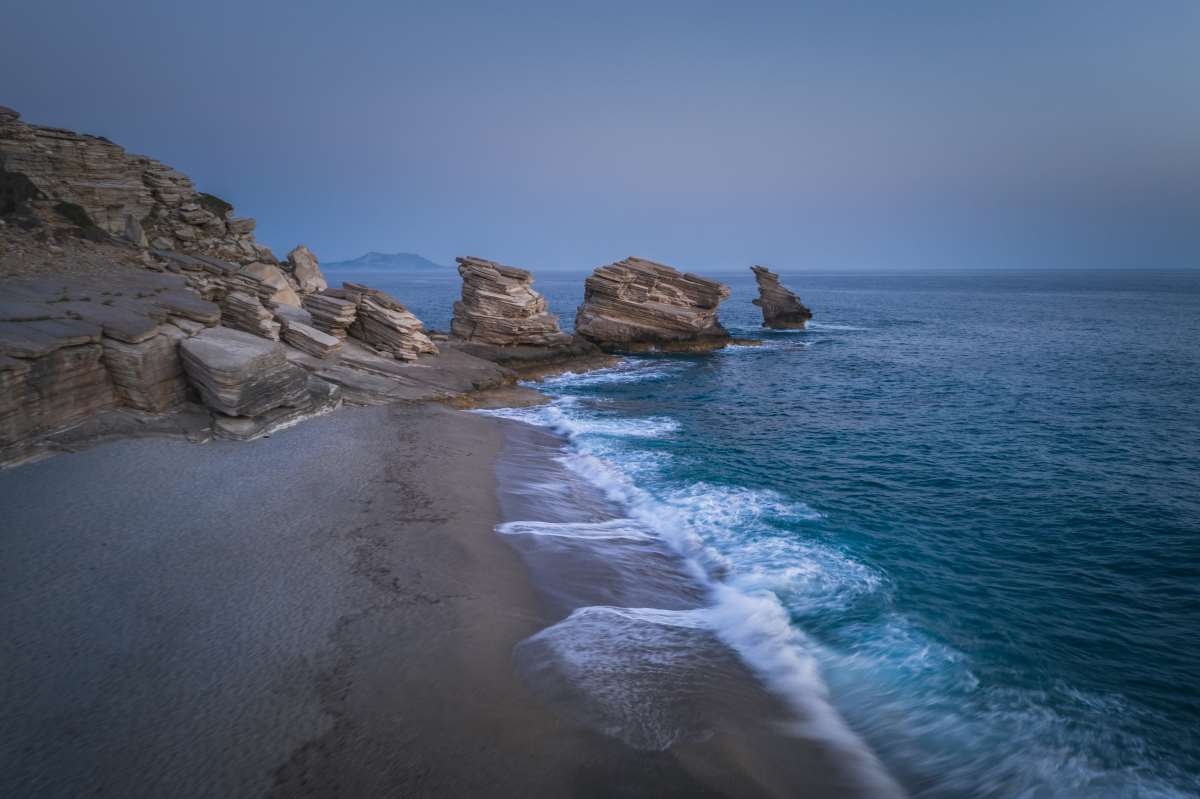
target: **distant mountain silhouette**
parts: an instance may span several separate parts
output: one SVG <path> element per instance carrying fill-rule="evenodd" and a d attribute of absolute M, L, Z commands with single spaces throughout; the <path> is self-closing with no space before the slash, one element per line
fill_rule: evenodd
<path fill-rule="evenodd" d="M 424 272 L 448 272 L 452 271 L 449 267 L 435 263 L 420 255 L 412 253 L 389 253 L 369 252 L 351 260 L 321 263 L 322 269 Z"/>

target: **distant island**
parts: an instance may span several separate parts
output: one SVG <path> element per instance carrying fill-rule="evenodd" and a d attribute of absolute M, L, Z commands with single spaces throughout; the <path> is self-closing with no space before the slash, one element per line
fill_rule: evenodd
<path fill-rule="evenodd" d="M 438 271 L 451 272 L 450 267 L 438 264 L 420 255 L 413 253 L 391 253 L 370 252 L 353 259 L 323 263 L 323 268 L 336 270 L 343 269 L 352 270 L 425 272 Z"/>

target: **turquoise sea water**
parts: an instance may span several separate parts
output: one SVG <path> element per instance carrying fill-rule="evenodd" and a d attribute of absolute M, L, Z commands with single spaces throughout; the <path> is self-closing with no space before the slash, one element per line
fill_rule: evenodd
<path fill-rule="evenodd" d="M 559 430 L 584 473 L 665 534 L 701 549 L 715 584 L 759 604 L 736 621 L 740 629 L 787 619 L 790 645 L 812 659 L 833 707 L 910 793 L 919 796 L 1200 796 L 1200 273 L 975 273 L 921 275 L 785 275 L 816 315 L 807 332 L 761 331 L 750 270 L 719 276 L 735 289 L 720 314 L 734 334 L 761 336 L 765 344 L 700 356 L 641 356 L 608 371 L 549 380 L 554 404 L 514 415 Z M 393 292 L 433 327 L 446 327 L 457 280 L 390 281 L 359 276 Z M 548 275 L 536 281 L 566 323 L 581 298 L 583 275 Z M 744 655 L 752 661 L 779 637 L 765 632 Z M 779 666 L 752 662 L 764 674 Z"/>

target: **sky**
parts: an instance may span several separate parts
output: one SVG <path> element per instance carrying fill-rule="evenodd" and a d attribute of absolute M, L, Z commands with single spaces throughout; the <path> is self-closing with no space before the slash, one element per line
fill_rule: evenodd
<path fill-rule="evenodd" d="M 550 2 L 149 2 L 44 0 L 7 15 L 0 57 L 0 99 L 30 122 L 82 130 L 163 160 L 258 221 L 258 238 L 281 254 L 303 242 L 327 262 L 374 251 L 415 251 L 443 264 L 471 254 L 538 270 L 590 268 L 634 254 L 693 270 L 768 264 L 782 271 L 1008 268 L 1188 268 L 1200 266 L 1200 3 L 1195 0 L 944 2 Z"/>

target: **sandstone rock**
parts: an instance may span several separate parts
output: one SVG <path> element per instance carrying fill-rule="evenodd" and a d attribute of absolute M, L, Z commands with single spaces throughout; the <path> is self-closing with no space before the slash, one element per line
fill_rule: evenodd
<path fill-rule="evenodd" d="M 459 273 L 463 280 L 462 299 L 454 304 L 454 315 L 451 327 L 452 334 L 464 340 L 500 346 L 519 345 L 562 345 L 570 342 L 571 336 L 561 332 L 556 317 L 548 312 L 545 298 L 532 289 L 533 277 L 528 271 L 473 257 L 456 258 Z"/>
<path fill-rule="evenodd" d="M 103 350 L 99 344 L 89 343 L 80 345 L 69 345 L 50 350 L 38 357 L 18 358 L 0 355 L 0 459 L 8 459 L 8 451 L 42 433 L 72 424 L 116 403 L 111 380 L 101 360 Z"/>
<path fill-rule="evenodd" d="M 178 348 L 179 341 L 187 336 L 183 331 L 171 325 L 164 325 L 156 335 L 140 343 L 131 344 L 107 338 L 103 340 L 103 361 L 112 379 L 117 397 L 125 405 L 149 412 L 162 413 L 178 407 L 186 398 L 188 386 Z"/>
<path fill-rule="evenodd" d="M 0 114 L 0 196 L 19 190 L 13 200 L 35 199 L 49 204 L 66 203 L 77 206 L 100 231 L 123 237 L 141 247 L 147 239 L 159 250 L 175 249 L 211 253 L 235 250 L 244 243 L 248 248 L 244 261 L 276 262 L 269 250 L 253 241 L 254 220 L 246 219 L 224 222 L 224 209 L 232 210 L 224 201 L 198 192 L 189 177 L 154 159 L 129 153 L 105 138 L 22 122 L 14 110 Z"/>
<path fill-rule="evenodd" d="M 285 347 L 245 332 L 223 328 L 211 328 L 181 342 L 180 349 L 183 365 L 190 380 L 198 389 L 205 404 L 213 410 L 228 416 L 257 416 L 278 407 L 300 405 L 307 396 L 307 377 L 303 370 L 288 363 Z"/>
<path fill-rule="evenodd" d="M 764 327 L 779 329 L 803 329 L 812 317 L 812 312 L 802 304 L 797 296 L 781 284 L 778 275 L 761 266 L 750 267 L 755 276 L 760 296 L 752 302 L 762 309 Z"/>
<path fill-rule="evenodd" d="M 327 288 L 327 282 L 321 271 L 316 256 L 305 245 L 299 245 L 288 254 L 287 263 L 293 278 L 298 286 L 301 293 L 306 294 L 323 291 Z"/>
<path fill-rule="evenodd" d="M 231 328 L 275 341 L 279 340 L 281 325 L 274 318 L 273 314 L 261 302 L 257 297 L 241 291 L 235 291 L 227 294 L 221 302 L 222 320 L 223 324 Z"/>
<path fill-rule="evenodd" d="M 414 360 L 422 353 L 438 353 L 438 348 L 424 333 L 423 324 L 401 304 L 385 293 L 359 284 L 345 282 L 341 290 L 330 290 L 326 294 L 339 294 L 345 299 L 355 302 L 357 309 L 355 320 L 349 331 L 350 335 L 369 345 L 380 352 L 402 360 Z"/>
<path fill-rule="evenodd" d="M 313 320 L 312 315 L 308 310 L 291 306 L 281 305 L 274 309 L 275 317 L 285 328 L 288 322 L 295 322 L 313 327 Z"/>
<path fill-rule="evenodd" d="M 303 419 L 329 412 L 340 407 L 342 403 L 342 389 L 338 386 L 321 379 L 309 376 L 306 381 L 306 396 L 294 406 L 282 406 L 264 412 L 256 416 L 228 416 L 218 413 L 213 415 L 213 426 L 215 434 L 222 438 L 245 441 L 267 435 L 276 430 L 290 426 Z"/>
<path fill-rule="evenodd" d="M 125 227 L 123 235 L 126 240 L 138 247 L 145 248 L 149 246 L 145 232 L 139 221 L 131 214 L 126 217 Z"/>
<path fill-rule="evenodd" d="M 243 274 L 253 278 L 271 289 L 270 294 L 263 299 L 273 305 L 285 305 L 300 307 L 301 301 L 299 296 L 280 268 L 274 265 L 259 262 L 255 262 L 246 266 L 241 270 Z"/>
<path fill-rule="evenodd" d="M 292 346 L 317 358 L 325 358 L 341 349 L 342 345 L 342 340 L 330 334 L 321 331 L 306 324 L 289 320 L 283 324 L 283 339 Z"/>
<path fill-rule="evenodd" d="M 311 314 L 313 326 L 340 339 L 345 339 L 349 328 L 355 321 L 357 314 L 357 302 L 323 292 L 306 296 L 303 300 L 303 307 Z"/>
<path fill-rule="evenodd" d="M 724 347 L 729 341 L 729 335 L 717 318 L 718 305 L 729 295 L 729 288 L 721 283 L 638 258 L 628 259 L 599 268 L 586 280 L 584 302 L 577 314 L 575 332 L 608 351 L 679 350 L 702 350 Z"/>

